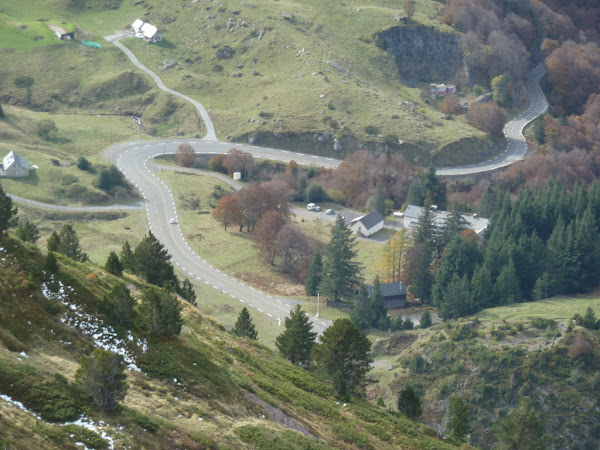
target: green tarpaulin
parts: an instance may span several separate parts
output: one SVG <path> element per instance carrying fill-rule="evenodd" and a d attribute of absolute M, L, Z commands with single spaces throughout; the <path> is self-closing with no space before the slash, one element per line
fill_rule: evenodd
<path fill-rule="evenodd" d="M 95 42 L 87 41 L 83 40 L 80 42 L 84 45 L 91 47 L 100 48 L 100 49 L 102 48 L 101 45 Z"/>

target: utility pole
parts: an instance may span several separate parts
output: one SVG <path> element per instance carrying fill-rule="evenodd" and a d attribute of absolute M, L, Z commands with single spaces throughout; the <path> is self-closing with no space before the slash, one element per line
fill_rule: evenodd
<path fill-rule="evenodd" d="M 281 326 L 282 319 L 281 316 L 281 299 L 279 299 L 278 302 L 279 302 L 278 315 L 278 326 Z"/>
<path fill-rule="evenodd" d="M 320 297 L 320 292 L 318 292 L 317 310 L 316 317 L 317 318 L 319 318 L 319 313 Z"/>

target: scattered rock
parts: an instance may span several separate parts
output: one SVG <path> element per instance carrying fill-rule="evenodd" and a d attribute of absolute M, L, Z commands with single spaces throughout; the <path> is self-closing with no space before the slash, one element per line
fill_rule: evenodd
<path fill-rule="evenodd" d="M 337 138 L 335 139 L 334 140 L 334 145 L 333 147 L 334 151 L 338 152 L 344 149 L 342 145 Z"/>
<path fill-rule="evenodd" d="M 164 72 L 178 65 L 178 62 L 176 61 L 164 61 L 163 64 L 161 71 L 162 72 Z"/>

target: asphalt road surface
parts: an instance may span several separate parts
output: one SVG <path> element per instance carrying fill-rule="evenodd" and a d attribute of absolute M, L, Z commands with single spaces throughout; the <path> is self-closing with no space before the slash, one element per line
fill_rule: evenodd
<path fill-rule="evenodd" d="M 542 91 L 539 85 L 539 79 L 545 74 L 545 68 L 543 62 L 533 70 L 528 79 L 527 86 L 530 99 L 530 105 L 528 109 L 517 117 L 506 124 L 504 130 L 504 134 L 508 144 L 504 152 L 491 160 L 467 166 L 463 166 L 440 168 L 436 170 L 437 175 L 448 176 L 467 175 L 485 172 L 508 166 L 524 158 L 528 151 L 526 142 L 522 132 L 525 126 L 547 110 L 548 104 Z"/>

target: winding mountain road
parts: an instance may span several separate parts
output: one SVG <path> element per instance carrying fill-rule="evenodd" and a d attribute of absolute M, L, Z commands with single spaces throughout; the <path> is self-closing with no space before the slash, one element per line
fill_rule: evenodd
<path fill-rule="evenodd" d="M 539 85 L 539 80 L 545 73 L 545 67 L 543 63 L 535 68 L 531 73 L 528 79 L 527 88 L 530 100 L 530 104 L 529 108 L 517 117 L 506 124 L 504 128 L 504 134 L 508 143 L 504 152 L 491 160 L 466 166 L 440 168 L 436 170 L 437 174 L 443 176 L 455 176 L 475 174 L 494 170 L 508 166 L 522 159 L 526 156 L 528 150 L 525 138 L 522 133 L 525 126 L 542 114 L 547 110 L 548 104 L 544 95 Z"/>
<path fill-rule="evenodd" d="M 251 153 L 256 157 L 285 162 L 293 160 L 302 165 L 313 164 L 330 168 L 336 168 L 342 161 L 331 158 L 251 145 L 233 144 L 217 140 L 214 126 L 205 108 L 197 101 L 183 94 L 168 88 L 156 74 L 139 62 L 133 53 L 119 41 L 132 33 L 122 31 L 105 38 L 123 51 L 136 66 L 148 74 L 156 83 L 159 88 L 192 103 L 201 114 L 207 133 L 203 139 L 173 139 L 160 141 L 140 140 L 113 145 L 105 151 L 105 156 L 122 171 L 129 181 L 137 187 L 144 197 L 143 206 L 146 212 L 150 229 L 172 256 L 172 260 L 185 274 L 217 289 L 269 316 L 282 321 L 297 302 L 293 300 L 272 296 L 229 276 L 211 265 L 193 251 L 185 239 L 178 218 L 172 193 L 168 186 L 155 175 L 156 165 L 151 161 L 157 154 L 174 154 L 180 144 L 190 144 L 196 152 L 209 154 L 222 153 L 233 147 Z M 544 69 L 540 64 L 532 73 L 528 81 L 528 87 L 531 103 L 529 109 L 505 126 L 505 132 L 509 145 L 504 153 L 490 161 L 469 166 L 437 169 L 438 175 L 463 175 L 488 171 L 511 164 L 524 156 L 528 151 L 522 135 L 522 128 L 545 110 L 547 104 L 538 84 Z M 75 211 L 116 209 L 118 207 L 83 207 L 53 206 L 52 209 Z M 332 322 L 323 318 L 310 317 L 316 331 L 321 334 Z M 12 196 L 16 200 L 42 208 L 45 204 Z M 138 205 L 118 205 L 120 209 L 140 209 Z M 171 218 L 177 219 L 175 224 L 170 223 Z"/>

